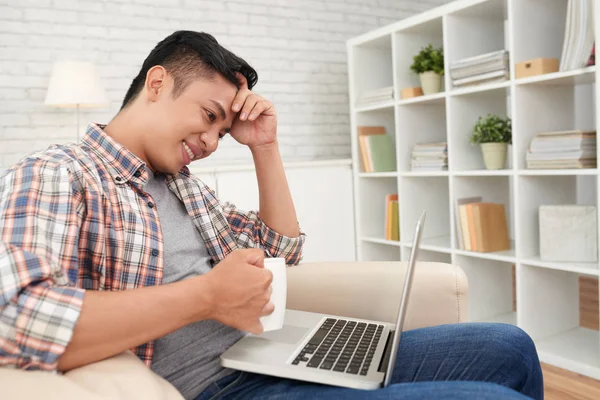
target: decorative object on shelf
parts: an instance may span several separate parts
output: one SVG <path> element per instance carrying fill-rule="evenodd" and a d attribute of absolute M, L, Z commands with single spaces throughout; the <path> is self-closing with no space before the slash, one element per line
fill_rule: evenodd
<path fill-rule="evenodd" d="M 386 211 L 385 214 L 385 239 L 393 241 L 400 241 L 399 224 L 399 211 L 398 194 L 387 194 L 385 200 Z"/>
<path fill-rule="evenodd" d="M 510 117 L 502 117 L 497 115 L 489 114 L 484 118 L 480 117 L 474 127 L 469 141 L 474 144 L 479 144 L 482 150 L 484 162 L 487 169 L 492 170 L 503 169 L 506 161 L 508 144 L 512 141 L 512 126 Z"/>
<path fill-rule="evenodd" d="M 442 84 L 442 77 L 444 74 L 444 56 L 442 47 L 434 48 L 432 43 L 421 49 L 413 58 L 413 64 L 409 67 L 414 73 L 418 74 L 421 84 L 422 92 L 426 95 L 440 92 Z"/>
<path fill-rule="evenodd" d="M 417 143 L 413 148 L 411 158 L 411 171 L 443 171 L 448 169 L 447 142 L 431 142 L 429 143 Z"/>
<path fill-rule="evenodd" d="M 509 52 L 506 50 L 499 50 L 459 60 L 450 64 L 450 75 L 453 87 L 458 87 L 486 83 L 506 81 L 510 77 L 509 66 Z"/>
<path fill-rule="evenodd" d="M 584 0 L 574 1 L 570 0 L 567 7 L 564 39 L 559 69 L 562 71 L 567 71 L 584 67 L 588 64 L 594 48 L 595 26 L 594 16 L 595 17 L 594 0 Z"/>
<path fill-rule="evenodd" d="M 357 128 L 361 161 L 363 172 L 389 172 L 396 171 L 396 164 L 395 147 L 391 135 L 387 135 L 385 126 L 360 126 Z"/>
<path fill-rule="evenodd" d="M 598 262 L 597 235 L 597 210 L 595 206 L 589 205 L 576 205 L 540 205 L 539 210 L 539 245 L 540 259 L 544 261 L 565 262 Z"/>
<path fill-rule="evenodd" d="M 564 131 L 556 131 L 538 132 L 535 137 L 531 140 L 526 156 L 527 169 L 569 169 L 596 168 L 597 164 L 596 143 L 596 130 L 566 130 Z"/>
<path fill-rule="evenodd" d="M 508 234 L 508 227 L 504 204 L 488 202 L 475 202 L 473 198 L 461 199 L 457 205 L 459 212 L 460 228 L 462 239 L 463 249 L 466 250 L 480 252 L 493 252 L 510 250 L 510 242 Z"/>
<path fill-rule="evenodd" d="M 518 63 L 516 63 L 515 68 L 515 75 L 516 79 L 521 78 L 546 74 L 556 72 L 558 72 L 559 68 L 559 60 L 556 58 L 537 58 L 535 59 L 529 60 Z"/>
<path fill-rule="evenodd" d="M 382 88 L 367 90 L 361 93 L 357 99 L 356 106 L 368 106 L 373 105 L 380 104 L 387 101 L 394 101 L 394 93 L 393 86 L 388 86 Z"/>
<path fill-rule="evenodd" d="M 401 90 L 401 99 L 405 99 L 422 96 L 424 94 L 422 88 L 420 87 L 411 87 L 409 88 L 405 88 Z"/>

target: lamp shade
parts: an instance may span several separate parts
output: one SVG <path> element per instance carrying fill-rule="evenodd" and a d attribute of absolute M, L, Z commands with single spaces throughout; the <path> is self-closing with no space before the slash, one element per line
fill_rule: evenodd
<path fill-rule="evenodd" d="M 44 104 L 59 107 L 99 107 L 108 106 L 109 102 L 94 65 L 92 63 L 84 61 L 67 60 L 63 61 L 58 61 L 54 63 Z"/>

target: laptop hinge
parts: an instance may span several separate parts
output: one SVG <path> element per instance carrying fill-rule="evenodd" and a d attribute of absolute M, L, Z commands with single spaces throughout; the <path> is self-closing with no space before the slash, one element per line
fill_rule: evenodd
<path fill-rule="evenodd" d="M 390 355 L 391 350 L 393 346 L 392 346 L 394 334 L 394 331 L 390 331 L 387 338 L 382 359 L 378 368 L 378 372 L 382 372 L 386 374 L 389 361 Z"/>

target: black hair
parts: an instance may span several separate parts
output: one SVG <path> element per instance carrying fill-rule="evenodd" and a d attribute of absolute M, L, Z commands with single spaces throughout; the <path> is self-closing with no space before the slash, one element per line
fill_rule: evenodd
<path fill-rule="evenodd" d="M 201 77 L 211 79 L 218 73 L 239 88 L 239 83 L 235 73 L 239 72 L 246 77 L 248 88 L 252 89 L 258 79 L 257 72 L 245 61 L 220 45 L 214 37 L 207 33 L 184 30 L 180 30 L 173 33 L 158 43 L 145 60 L 138 74 L 133 80 L 122 103 L 121 109 L 125 108 L 140 92 L 144 84 L 148 70 L 154 66 L 161 65 L 172 75 L 174 82 L 173 94 L 175 98 L 182 93 L 192 80 Z"/>

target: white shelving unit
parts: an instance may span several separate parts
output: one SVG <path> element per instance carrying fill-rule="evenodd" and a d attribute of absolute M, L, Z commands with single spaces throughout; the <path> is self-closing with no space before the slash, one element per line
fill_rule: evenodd
<path fill-rule="evenodd" d="M 600 332 L 579 326 L 579 276 L 599 277 L 600 271 L 598 263 L 550 263 L 541 260 L 539 254 L 538 207 L 543 204 L 590 204 L 598 206 L 599 169 L 571 170 L 528 170 L 525 166 L 525 156 L 528 144 L 536 131 L 581 128 L 596 128 L 600 109 L 596 101 L 598 72 L 595 66 L 515 80 L 515 63 L 539 57 L 561 57 L 568 0 L 459 0 L 352 39 L 347 42 L 348 56 L 355 207 L 357 232 L 357 255 L 360 260 L 408 260 L 414 227 L 421 210 L 426 209 L 428 214 L 420 254 L 421 260 L 449 262 L 462 266 L 470 281 L 469 314 L 472 321 L 504 322 L 522 327 L 535 341 L 542 361 L 592 377 L 600 379 Z M 450 62 L 503 48 L 509 50 L 511 79 L 505 82 L 454 89 L 447 71 L 441 93 L 402 100 L 399 95 L 402 88 L 419 86 L 418 77 L 409 70 L 414 53 L 429 43 L 444 47 L 446 71 Z M 483 200 L 503 203 L 506 207 L 511 245 L 510 251 L 490 253 L 459 250 L 456 236 L 455 199 L 475 195 L 482 196 Z M 491 112 L 510 116 L 513 122 L 513 138 L 505 170 L 490 171 L 485 169 L 480 149 L 467 141 L 477 117 Z M 393 138 L 397 157 L 397 171 L 382 173 L 362 173 L 357 138 L 357 125 L 384 125 Z M 411 147 L 417 142 L 448 141 L 449 169 L 443 172 L 410 172 Z M 384 196 L 390 193 L 399 193 L 400 242 L 384 240 Z M 363 91 L 394 85 L 395 100 L 367 107 L 355 108 L 355 100 Z M 600 37 L 598 23 L 595 37 Z"/>

